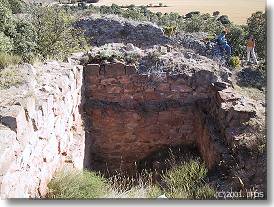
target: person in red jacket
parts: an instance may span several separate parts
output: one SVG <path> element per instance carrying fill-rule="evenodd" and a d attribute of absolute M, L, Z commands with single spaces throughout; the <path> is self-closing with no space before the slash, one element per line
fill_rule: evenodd
<path fill-rule="evenodd" d="M 258 64 L 257 58 L 255 52 L 255 40 L 253 35 L 249 35 L 249 37 L 247 41 L 247 62 L 249 63 L 251 62 L 250 55 L 251 55 L 253 60 L 255 64 Z"/>

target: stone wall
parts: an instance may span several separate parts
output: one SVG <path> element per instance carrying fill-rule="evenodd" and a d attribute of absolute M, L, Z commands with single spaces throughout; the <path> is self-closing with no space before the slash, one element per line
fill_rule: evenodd
<path fill-rule="evenodd" d="M 191 76 L 184 74 L 171 75 L 167 72 L 156 75 L 138 74 L 134 66 L 125 65 L 122 63 L 119 62 L 110 64 L 89 64 L 85 67 L 84 72 L 85 103 L 84 108 L 86 115 L 86 159 L 86 167 L 109 172 L 119 170 L 134 171 L 136 162 L 147 157 L 152 153 L 168 147 L 183 145 L 193 145 L 197 146 L 204 160 L 210 169 L 214 167 L 219 160 L 218 145 L 215 144 L 214 136 L 219 136 L 207 126 L 207 117 L 202 114 L 198 103 L 203 101 L 208 102 L 214 99 L 218 91 L 217 86 L 213 87 L 212 82 L 217 79 L 211 71 L 201 70 Z"/>
<path fill-rule="evenodd" d="M 0 154 L 0 186 L 1 198 L 37 198 L 45 196 L 47 189 L 47 185 L 57 170 L 62 168 L 65 164 L 78 169 L 82 169 L 84 156 L 84 136 L 79 108 L 81 101 L 82 73 L 82 66 L 67 63 L 49 62 L 41 66 L 22 66 L 19 68 L 23 71 L 27 68 L 28 79 L 26 83 L 18 88 L 11 88 L 5 91 L 0 91 L 1 102 L 0 113 L 0 145 L 1 149 Z"/>
<path fill-rule="evenodd" d="M 246 128 L 242 125 L 256 115 L 255 107 L 243 97 L 238 95 L 229 83 L 220 81 L 220 76 L 210 67 L 199 67 L 189 70 L 184 70 L 180 73 L 159 72 L 148 74 L 142 74 L 133 66 L 119 62 L 104 64 L 87 64 L 84 68 L 77 63 L 82 54 L 74 58 L 70 58 L 68 63 L 50 62 L 37 66 L 25 65 L 20 68 L 28 78 L 24 84 L 17 88 L 11 88 L 0 92 L 0 186 L 1 198 L 36 198 L 43 197 L 47 191 L 47 185 L 56 171 L 66 166 L 80 169 L 85 168 L 110 172 L 119 171 L 134 172 L 138 161 L 146 159 L 154 152 L 180 145 L 192 145 L 197 147 L 208 168 L 212 169 L 216 166 L 229 166 L 228 161 L 235 158 L 235 154 L 240 152 L 231 148 L 239 145 L 239 141 L 244 140 L 244 135 Z M 85 122 L 83 130 L 82 118 L 80 114 L 80 108 Z"/>
<path fill-rule="evenodd" d="M 138 73 L 135 66 L 126 65 L 120 62 L 104 64 L 88 64 L 84 69 L 84 90 L 85 102 L 84 106 L 86 129 L 86 144 L 85 167 L 106 172 L 122 171 L 135 172 L 137 162 L 144 159 L 154 152 L 174 146 L 185 145 L 192 145 L 197 147 L 208 168 L 212 169 L 229 154 L 229 147 L 240 133 L 235 133 L 236 129 L 255 115 L 254 107 L 235 92 L 229 83 L 219 81 L 213 71 L 202 69 L 189 73 L 174 74 L 166 72 L 151 75 Z"/>

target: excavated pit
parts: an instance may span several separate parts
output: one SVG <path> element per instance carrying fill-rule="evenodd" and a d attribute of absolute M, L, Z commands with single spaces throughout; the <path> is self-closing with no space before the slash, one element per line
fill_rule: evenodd
<path fill-rule="evenodd" d="M 200 78 L 210 75 L 205 71 L 198 73 L 191 77 L 184 74 L 170 75 L 165 73 L 162 79 L 155 81 L 154 78 L 146 74 L 138 74 L 133 66 L 124 65 L 123 63 L 112 63 L 107 65 L 89 64 L 84 68 L 84 113 L 86 137 L 85 146 L 85 154 L 84 167 L 90 169 L 109 174 L 116 172 L 126 172 L 128 175 L 134 173 L 141 168 L 147 168 L 148 164 L 152 169 L 154 164 L 150 161 L 155 153 L 161 151 L 176 147 L 188 147 L 195 148 L 210 170 L 219 162 L 219 153 L 216 144 L 221 130 L 211 127 L 217 125 L 214 121 L 209 112 L 213 110 L 215 101 L 216 91 L 212 89 L 212 86 Z M 161 160 L 153 160 L 158 163 Z"/>
<path fill-rule="evenodd" d="M 194 145 L 180 145 L 176 146 L 171 146 L 164 148 L 162 148 L 157 151 L 151 153 L 146 157 L 144 159 L 140 160 L 136 163 L 136 172 L 140 174 L 145 171 L 146 172 L 152 172 L 156 174 L 160 174 L 173 167 L 181 163 L 186 162 L 187 162 L 192 159 L 197 160 L 201 159 L 200 158 L 200 154 L 198 148 Z"/>

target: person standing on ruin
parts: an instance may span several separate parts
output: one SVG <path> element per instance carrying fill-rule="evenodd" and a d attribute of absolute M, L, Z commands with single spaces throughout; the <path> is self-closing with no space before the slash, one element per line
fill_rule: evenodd
<path fill-rule="evenodd" d="M 227 41 L 226 36 L 228 32 L 226 28 L 225 30 L 223 30 L 221 34 L 217 37 L 217 41 L 219 46 L 221 50 L 222 55 L 224 55 L 224 51 L 225 51 L 229 59 L 231 55 L 231 48 Z"/>
<path fill-rule="evenodd" d="M 251 62 L 250 55 L 251 55 L 253 60 L 256 65 L 258 64 L 257 58 L 255 52 L 255 40 L 253 35 L 251 35 L 253 34 L 249 35 L 249 37 L 247 41 L 247 62 L 249 63 Z"/>

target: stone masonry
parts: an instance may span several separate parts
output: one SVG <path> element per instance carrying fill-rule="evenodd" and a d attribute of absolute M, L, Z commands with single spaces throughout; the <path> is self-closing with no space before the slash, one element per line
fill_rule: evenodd
<path fill-rule="evenodd" d="M 20 66 L 20 70 L 24 71 L 27 68 L 28 79 L 26 83 L 18 88 L 11 88 L 7 90 L 0 91 L 0 173 L 0 188 L 1 198 L 39 198 L 44 196 L 47 192 L 47 185 L 56 171 L 62 168 L 66 163 L 77 169 L 82 169 L 84 156 L 84 139 L 81 118 L 79 111 L 79 106 L 81 102 L 82 72 L 82 66 L 68 63 L 48 62 L 41 66 Z"/>
<path fill-rule="evenodd" d="M 23 85 L 0 91 L 0 188 L 1 198 L 40 198 L 45 196 L 47 192 L 47 185 L 57 171 L 68 165 L 77 169 L 87 168 L 112 173 L 116 171 L 134 173 L 136 169 L 136 163 L 149 157 L 154 152 L 174 146 L 189 145 L 197 147 L 200 154 L 209 169 L 213 169 L 217 166 L 228 167 L 232 158 L 239 157 L 240 166 L 244 166 L 246 162 L 240 160 L 244 151 L 239 143 L 245 140 L 246 127 L 242 125 L 258 114 L 257 107 L 250 101 L 236 93 L 226 76 L 221 75 L 228 73 L 221 69 L 217 72 L 210 67 L 194 64 L 197 67 L 185 69 L 175 73 L 165 70 L 154 73 L 139 72 L 133 65 L 127 65 L 121 62 L 95 64 L 79 65 L 79 61 L 84 54 L 79 54 L 69 58 L 68 63 L 54 62 L 48 62 L 42 65 L 23 65 L 19 67 L 27 78 Z M 245 179 L 246 172 L 252 172 L 247 179 L 252 178 L 254 166 L 240 176 Z M 238 176 L 238 170 L 233 175 Z M 84 129 L 82 122 L 82 117 L 84 122 Z M 251 161 L 248 156 L 246 160 Z"/>
<path fill-rule="evenodd" d="M 226 108 L 235 94 L 230 94 L 230 84 L 218 81 L 212 72 L 205 70 L 201 70 L 191 75 L 182 74 L 172 75 L 166 72 L 161 74 L 161 80 L 147 74 L 138 74 L 134 66 L 126 65 L 120 62 L 108 64 L 88 64 L 84 69 L 85 102 L 84 106 L 86 129 L 86 160 L 85 167 L 106 172 L 123 171 L 134 172 L 136 162 L 147 157 L 154 152 L 171 146 L 186 145 L 193 145 L 197 146 L 202 157 L 210 170 L 218 164 L 223 152 L 223 137 L 230 127 L 223 124 L 233 122 L 242 123 L 254 115 L 253 109 L 238 110 L 233 104 Z M 237 116 L 225 121 L 225 116 L 231 113 Z M 213 128 L 220 125 L 219 130 Z M 238 101 L 236 96 L 233 101 Z"/>

